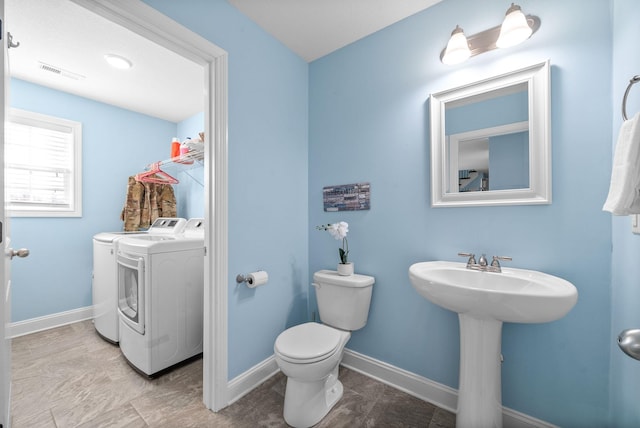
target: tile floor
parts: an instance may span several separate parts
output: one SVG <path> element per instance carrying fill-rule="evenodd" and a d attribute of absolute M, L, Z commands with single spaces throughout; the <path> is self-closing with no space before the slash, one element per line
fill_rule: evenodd
<path fill-rule="evenodd" d="M 12 415 L 14 428 L 59 428 L 82 427 L 136 428 L 151 427 L 183 428 L 196 427 L 288 427 L 282 417 L 283 400 L 286 378 L 281 374 L 274 376 L 237 402 L 217 413 L 207 410 L 202 403 L 202 359 L 198 360 L 174 370 L 153 380 L 148 380 L 132 370 L 121 355 L 118 347 L 107 343 L 98 337 L 90 320 L 13 339 Z M 345 390 L 343 398 L 316 427 L 455 427 L 455 415 L 346 368 L 342 367 L 340 374 Z"/>

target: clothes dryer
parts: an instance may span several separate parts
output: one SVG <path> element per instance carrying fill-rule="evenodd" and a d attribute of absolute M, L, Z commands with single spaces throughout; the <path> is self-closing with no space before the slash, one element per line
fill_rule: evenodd
<path fill-rule="evenodd" d="M 119 239 L 126 237 L 152 235 L 174 235 L 182 232 L 186 224 L 187 220 L 183 218 L 158 218 L 147 231 L 133 232 L 104 232 L 96 234 L 93 238 L 93 259 L 92 290 L 94 326 L 98 334 L 104 339 L 114 344 L 119 344 L 119 323 L 117 309 L 118 286 L 117 281 L 117 243 Z"/>
<path fill-rule="evenodd" d="M 202 353 L 203 337 L 204 261 L 204 219 L 189 219 L 183 233 L 175 236 L 138 236 L 122 238 L 118 243 L 117 261 L 118 265 L 118 306 L 121 352 L 130 365 L 147 376 L 153 376 L 175 365 Z"/>

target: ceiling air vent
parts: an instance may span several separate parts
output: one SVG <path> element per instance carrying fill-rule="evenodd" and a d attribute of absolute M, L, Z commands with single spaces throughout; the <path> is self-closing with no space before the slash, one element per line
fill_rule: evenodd
<path fill-rule="evenodd" d="M 40 66 L 41 69 L 47 71 L 58 74 L 61 74 L 62 72 L 61 70 L 52 66 L 45 64 L 41 63 Z"/>
<path fill-rule="evenodd" d="M 39 68 L 42 70 L 62 76 L 75 80 L 81 80 L 85 79 L 85 76 L 49 64 L 41 62 L 39 62 Z"/>

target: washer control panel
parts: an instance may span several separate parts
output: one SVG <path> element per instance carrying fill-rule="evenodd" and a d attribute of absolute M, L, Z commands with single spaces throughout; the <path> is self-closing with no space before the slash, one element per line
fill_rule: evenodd
<path fill-rule="evenodd" d="M 149 231 L 155 234 L 178 234 L 184 231 L 187 221 L 183 218 L 170 218 L 160 217 L 155 220 L 149 229 Z"/>

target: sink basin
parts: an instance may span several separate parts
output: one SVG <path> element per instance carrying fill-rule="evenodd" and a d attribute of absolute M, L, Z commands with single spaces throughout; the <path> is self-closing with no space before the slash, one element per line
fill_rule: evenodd
<path fill-rule="evenodd" d="M 535 271 L 511 268 L 503 268 L 502 273 L 484 272 L 468 269 L 464 263 L 434 261 L 417 263 L 410 266 L 409 275 L 412 285 L 423 297 L 440 306 L 460 314 L 474 315 L 480 318 L 489 318 L 505 322 L 530 323 L 540 323 L 553 321 L 563 317 L 572 309 L 577 300 L 577 290 L 570 282 L 551 275 Z"/>
<path fill-rule="evenodd" d="M 576 303 L 578 294 L 576 288 L 566 280 L 537 271 L 509 268 L 503 268 L 501 273 L 485 272 L 468 269 L 464 263 L 435 261 L 412 264 L 409 269 L 410 281 L 419 294 L 439 306 L 458 313 L 460 332 L 460 369 L 456 423 L 457 428 L 502 428 L 501 381 L 501 334 L 503 322 L 530 323 L 540 323 L 554 321 L 566 315 Z"/>

